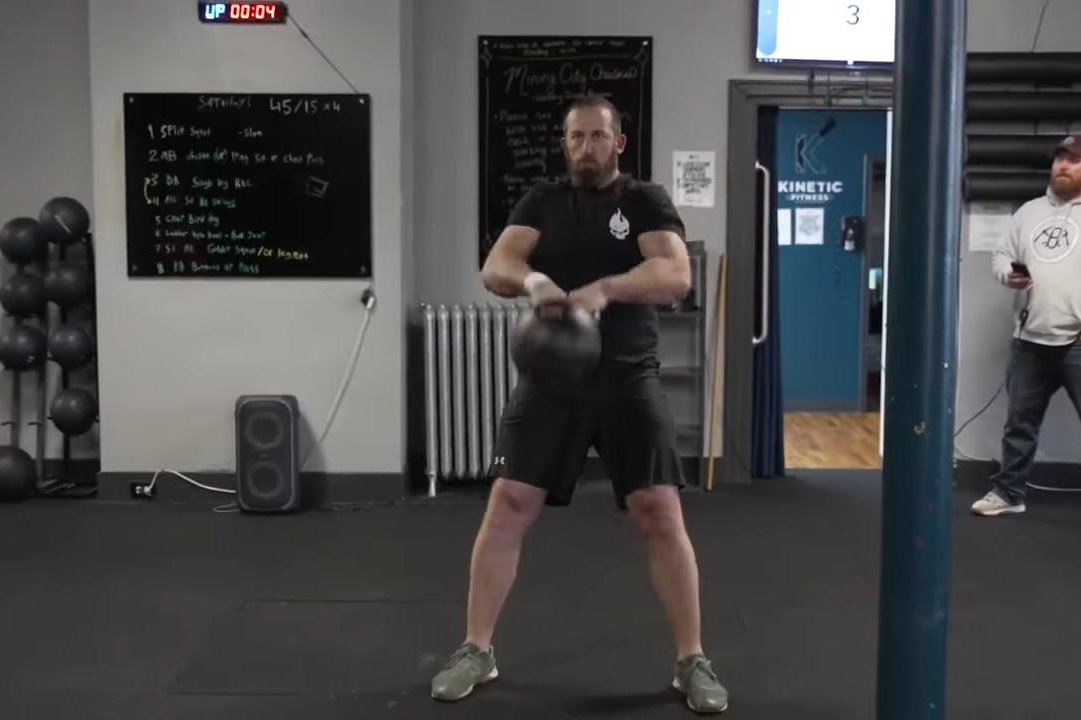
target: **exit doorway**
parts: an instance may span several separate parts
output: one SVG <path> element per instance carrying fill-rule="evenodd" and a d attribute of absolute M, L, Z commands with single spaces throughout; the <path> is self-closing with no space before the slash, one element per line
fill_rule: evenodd
<path fill-rule="evenodd" d="M 884 376 L 881 362 L 884 333 L 888 210 L 888 111 L 892 101 L 892 85 L 888 80 L 860 82 L 858 93 L 835 87 L 833 96 L 823 97 L 802 83 L 735 81 L 730 85 L 728 208 L 755 208 L 755 213 L 728 213 L 728 308 L 753 308 L 753 312 L 729 311 L 725 322 L 724 475 L 731 480 L 785 476 L 787 468 L 856 468 L 880 466 L 880 399 Z M 868 138 L 860 148 L 853 148 L 852 137 L 861 133 Z"/>
<path fill-rule="evenodd" d="M 878 446 L 882 300 L 881 281 L 883 277 L 887 111 L 845 108 L 781 109 L 776 112 L 776 147 L 774 172 L 777 195 L 778 292 L 785 459 L 786 467 L 796 469 L 873 469 L 881 466 Z M 760 115 L 759 133 L 764 131 L 765 114 Z"/>

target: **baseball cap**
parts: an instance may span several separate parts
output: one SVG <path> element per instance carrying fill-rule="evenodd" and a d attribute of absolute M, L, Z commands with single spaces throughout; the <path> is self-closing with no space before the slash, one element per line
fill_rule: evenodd
<path fill-rule="evenodd" d="M 1055 148 L 1055 156 L 1062 152 L 1066 152 L 1075 157 L 1081 158 L 1081 136 L 1077 135 L 1071 135 L 1066 137 L 1057 144 Z"/>

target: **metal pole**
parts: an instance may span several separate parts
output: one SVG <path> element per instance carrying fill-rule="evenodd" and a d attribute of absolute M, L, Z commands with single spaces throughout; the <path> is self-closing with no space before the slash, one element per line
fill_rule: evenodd
<path fill-rule="evenodd" d="M 892 189 L 889 312 L 886 389 L 877 700 L 877 720 L 946 719 L 947 630 L 950 583 L 952 469 L 955 392 L 963 130 L 966 0 L 902 0 L 898 5 Z"/>

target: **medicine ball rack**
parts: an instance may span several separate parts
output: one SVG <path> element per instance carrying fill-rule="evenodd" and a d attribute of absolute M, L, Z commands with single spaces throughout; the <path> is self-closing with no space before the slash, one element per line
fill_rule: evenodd
<path fill-rule="evenodd" d="M 61 366 L 60 392 L 54 398 L 53 414 L 50 418 L 62 433 L 62 454 L 59 473 L 43 481 L 38 491 L 48 494 L 61 494 L 68 497 L 77 496 L 87 497 L 96 495 L 96 472 L 89 477 L 76 477 L 71 450 L 71 438 L 89 430 L 98 420 L 98 409 L 96 399 L 98 382 L 96 307 L 96 295 L 93 284 L 95 276 L 93 235 L 88 231 L 81 240 L 85 251 L 85 268 L 89 281 L 84 301 L 88 309 L 88 333 L 92 346 L 85 358 L 85 364 L 92 365 L 94 394 L 82 390 L 80 401 L 92 401 L 92 415 L 79 422 L 86 429 L 61 427 L 57 420 L 55 404 L 65 393 L 81 389 L 72 387 L 70 375 L 71 371 L 84 365 L 77 361 L 74 366 L 58 361 L 54 349 L 50 347 L 50 359 Z M 67 327 L 69 320 L 69 303 L 59 303 L 60 327 Z M 58 257 L 60 263 L 66 262 L 68 246 L 60 245 Z M 43 427 L 39 432 L 39 446 L 44 444 Z M 46 393 L 42 387 L 41 399 L 43 408 Z M 44 456 L 44 447 L 40 451 Z M 39 420 L 38 425 L 45 424 Z M 74 301 L 76 306 L 81 303 Z"/>
<path fill-rule="evenodd" d="M 98 381 L 94 279 L 94 248 L 88 213 L 79 202 L 70 198 L 53 198 L 42 209 L 37 220 L 19 217 L 0 228 L 0 252 L 16 268 L 0 290 L 0 299 L 9 322 L 0 332 L 0 364 L 12 373 L 11 419 L 1 424 L 11 426 L 9 447 L 1 448 L 15 470 L 4 464 L 0 472 L 27 472 L 26 463 L 34 463 L 32 496 L 55 498 L 82 498 L 96 496 L 96 470 L 87 477 L 80 477 L 72 455 L 71 438 L 89 431 L 98 420 L 96 393 Z M 37 419 L 25 423 L 37 429 L 36 458 L 32 459 L 20 447 L 23 406 L 22 389 L 23 372 L 37 370 Z M 63 451 L 58 463 L 48 461 L 46 443 L 49 420 L 62 434 Z M 71 371 L 92 367 L 92 391 L 71 383 Z M 60 384 L 54 397 L 49 401 L 49 361 L 60 366 Z M 84 248 L 83 262 L 69 261 L 72 247 Z M 85 307 L 89 317 L 72 323 L 71 311 Z M 57 305 L 59 323 L 53 326 L 51 305 Z M 52 262 L 51 245 L 57 245 L 56 262 Z M 25 279 L 13 283 L 18 275 Z"/>

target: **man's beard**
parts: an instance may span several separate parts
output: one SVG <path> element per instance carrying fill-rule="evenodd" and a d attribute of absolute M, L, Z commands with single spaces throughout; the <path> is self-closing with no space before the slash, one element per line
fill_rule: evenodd
<path fill-rule="evenodd" d="M 1071 200 L 1081 195 L 1081 182 L 1076 181 L 1067 176 L 1060 175 L 1052 176 L 1052 189 L 1059 197 L 1065 200 Z"/>
<path fill-rule="evenodd" d="M 579 163 L 575 164 L 568 156 L 566 161 L 575 184 L 586 189 L 595 189 L 604 181 L 610 178 L 614 173 L 617 167 L 617 155 L 614 152 L 604 164 L 597 162 L 585 164 Z"/>

